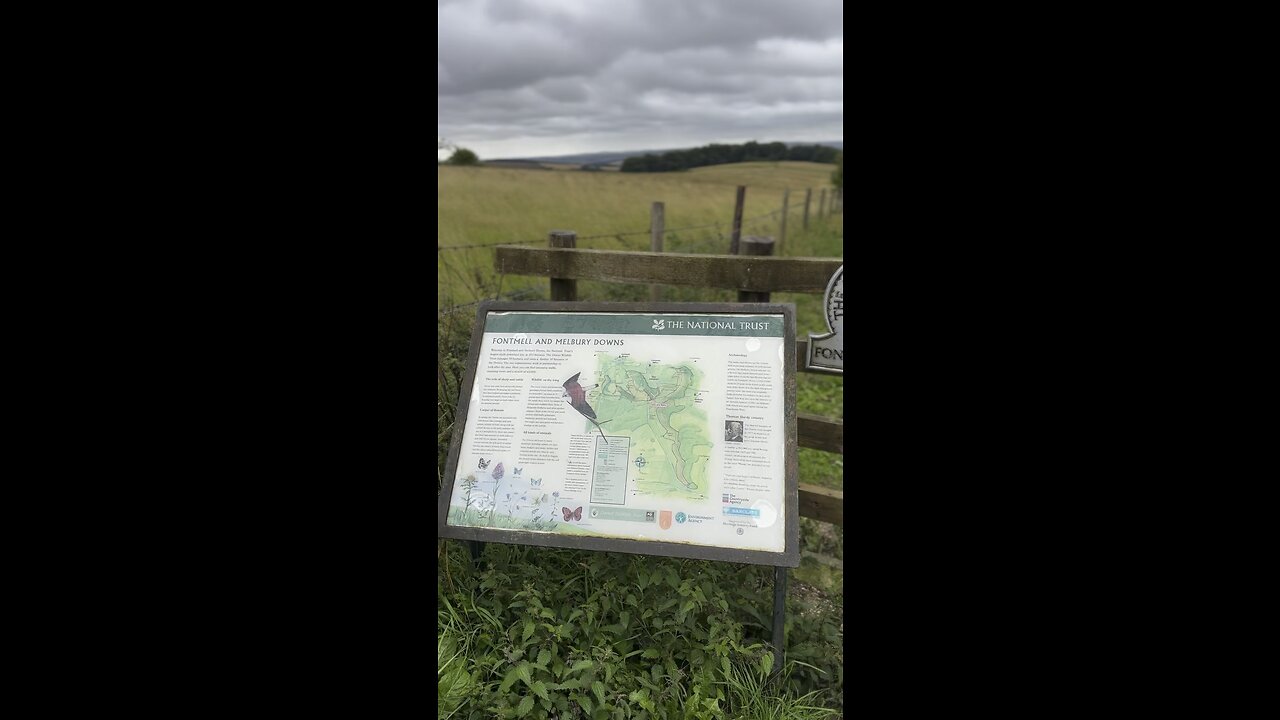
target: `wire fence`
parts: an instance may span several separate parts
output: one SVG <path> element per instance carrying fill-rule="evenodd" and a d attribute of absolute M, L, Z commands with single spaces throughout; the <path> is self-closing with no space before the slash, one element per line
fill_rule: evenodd
<path fill-rule="evenodd" d="M 487 300 L 528 299 L 547 299 L 549 292 L 545 278 L 505 277 L 494 271 L 494 248 L 503 245 L 532 245 L 549 243 L 546 235 L 535 239 L 521 239 L 438 247 L 438 319 L 450 318 Z M 733 226 L 731 222 L 715 222 L 662 229 L 663 252 L 687 254 L 729 254 Z M 651 249 L 652 228 L 576 236 L 577 248 L 646 251 Z M 742 236 L 776 236 L 781 234 L 782 207 L 774 210 L 743 218 L 740 227 Z M 608 289 L 608 298 L 603 297 L 602 283 L 579 283 L 580 300 L 607 299 L 617 300 L 647 297 L 648 289 L 644 286 Z M 843 212 L 843 199 L 833 191 L 827 203 L 820 203 L 810 196 L 809 220 L 816 221 Z M 793 196 L 787 210 L 787 236 L 804 231 L 798 220 L 807 215 L 804 200 Z"/>

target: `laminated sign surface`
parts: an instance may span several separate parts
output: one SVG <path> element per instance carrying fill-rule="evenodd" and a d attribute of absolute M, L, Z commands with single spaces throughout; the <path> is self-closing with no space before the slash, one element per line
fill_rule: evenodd
<path fill-rule="evenodd" d="M 794 566 L 798 561 L 795 463 L 794 314 L 790 305 L 694 305 L 551 303 L 504 303 L 481 306 L 440 503 L 440 535 L 447 537 L 727 560 Z"/>

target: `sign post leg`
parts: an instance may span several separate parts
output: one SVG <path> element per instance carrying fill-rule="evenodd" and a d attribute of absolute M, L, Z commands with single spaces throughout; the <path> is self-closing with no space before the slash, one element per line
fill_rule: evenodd
<path fill-rule="evenodd" d="M 786 567 L 774 566 L 774 592 L 773 625 L 774 664 L 773 675 L 776 676 L 782 672 L 783 658 L 785 614 L 786 576 L 787 571 Z"/>
<path fill-rule="evenodd" d="M 477 541 L 467 541 L 470 548 L 473 564 L 480 565 L 481 555 L 484 547 L 484 543 Z"/>

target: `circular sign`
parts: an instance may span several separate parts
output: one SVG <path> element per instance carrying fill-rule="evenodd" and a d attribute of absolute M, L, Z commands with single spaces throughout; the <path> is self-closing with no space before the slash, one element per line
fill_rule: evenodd
<path fill-rule="evenodd" d="M 843 266 L 841 266 L 828 283 L 824 296 L 824 306 L 828 324 L 832 332 L 838 335 L 843 335 L 843 317 L 844 313 L 843 302 Z"/>

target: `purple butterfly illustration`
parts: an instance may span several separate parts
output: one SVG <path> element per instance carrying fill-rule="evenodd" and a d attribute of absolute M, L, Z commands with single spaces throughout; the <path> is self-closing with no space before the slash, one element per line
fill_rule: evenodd
<path fill-rule="evenodd" d="M 499 480 L 503 477 L 504 471 L 503 463 L 499 462 L 494 468 L 492 472 L 492 475 L 495 480 Z"/>
<path fill-rule="evenodd" d="M 582 519 L 582 512 L 583 508 L 580 506 L 572 511 L 566 507 L 562 507 L 562 512 L 564 516 L 564 521 L 568 522 L 572 520 L 581 521 Z"/>

